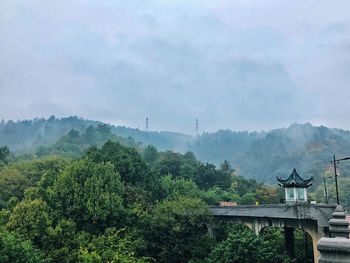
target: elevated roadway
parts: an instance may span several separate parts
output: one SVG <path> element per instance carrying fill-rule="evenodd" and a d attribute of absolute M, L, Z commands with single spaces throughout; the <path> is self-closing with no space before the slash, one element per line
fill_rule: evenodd
<path fill-rule="evenodd" d="M 336 206 L 335 205 L 321 204 L 295 203 L 286 203 L 284 204 L 273 204 L 253 206 L 254 205 L 242 205 L 230 207 L 210 207 L 210 211 L 215 218 L 226 221 L 228 223 L 234 223 L 245 224 L 250 228 L 258 235 L 265 227 L 282 227 L 285 231 L 286 244 L 287 252 L 292 256 L 294 256 L 294 228 L 301 228 L 311 236 L 313 244 L 314 257 L 314 261 L 318 262 L 317 242 L 322 237 L 328 237 L 329 221 Z"/>

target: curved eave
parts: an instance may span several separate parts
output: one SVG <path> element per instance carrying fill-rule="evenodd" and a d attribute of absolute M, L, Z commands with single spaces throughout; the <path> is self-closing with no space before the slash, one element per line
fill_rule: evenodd
<path fill-rule="evenodd" d="M 314 178 L 312 177 L 308 179 L 305 180 L 299 176 L 295 169 L 294 169 L 291 175 L 286 179 L 284 179 L 277 177 L 277 184 L 284 187 L 289 187 L 306 188 L 310 186 L 314 183 Z"/>

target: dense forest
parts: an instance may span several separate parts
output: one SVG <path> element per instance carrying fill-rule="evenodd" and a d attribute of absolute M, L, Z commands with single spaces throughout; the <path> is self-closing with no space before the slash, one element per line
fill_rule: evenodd
<path fill-rule="evenodd" d="M 141 148 L 151 144 L 161 151 L 170 150 L 184 154 L 188 151 L 193 152 L 199 160 L 219 165 L 225 160 L 229 161 L 234 169 L 236 174 L 269 184 L 274 185 L 276 176 L 287 177 L 295 167 L 304 178 L 314 176 L 316 184 L 311 190 L 317 193 L 316 199 L 321 200 L 323 189 L 323 176 L 325 176 L 330 189 L 331 199 L 334 186 L 331 178 L 332 172 L 329 166 L 333 154 L 342 157 L 350 154 L 350 132 L 338 129 L 331 129 L 323 126 L 315 127 L 310 124 L 294 124 L 287 128 L 277 129 L 266 132 L 236 132 L 229 130 L 220 130 L 214 133 L 204 133 L 196 137 L 177 133 L 145 131 L 125 127 L 109 125 L 96 121 L 87 120 L 76 117 L 58 118 L 52 116 L 48 119 L 40 119 L 17 121 L 0 121 L 0 145 L 7 145 L 15 155 L 23 159 L 36 158 L 47 155 L 55 155 L 76 158 L 91 145 L 101 146 L 106 140 L 114 140 L 131 147 Z M 342 162 L 339 166 L 341 185 L 345 189 L 350 183 L 350 162 Z M 342 197 L 344 205 L 350 203 L 350 195 Z M 95 129 L 100 129 L 98 137 L 95 133 Z"/>
<path fill-rule="evenodd" d="M 331 129 L 324 127 L 315 127 L 310 124 L 294 124 L 287 128 L 272 130 L 268 132 L 254 132 L 250 133 L 246 132 L 235 132 L 228 130 L 221 130 L 215 133 L 207 133 L 197 138 L 190 148 L 198 157 L 202 161 L 210 161 L 216 164 L 225 159 L 229 160 L 234 167 L 239 170 L 241 174 L 247 177 L 256 179 L 260 181 L 274 183 L 276 176 L 286 177 L 294 167 L 306 177 L 314 176 L 317 182 L 322 180 L 322 175 L 334 154 L 340 157 L 350 154 L 350 132 L 337 129 Z M 345 174 L 350 174 L 350 164 L 344 163 L 341 168 Z"/>
<path fill-rule="evenodd" d="M 282 197 L 280 189 L 238 175 L 228 161 L 224 161 L 217 167 L 213 164 L 199 161 L 192 152 L 178 153 L 171 151 L 161 151 L 152 145 L 144 146 L 129 138 L 123 138 L 113 134 L 110 125 L 98 124 L 78 129 L 72 129 L 51 144 L 39 146 L 24 153 L 14 154 L 10 147 L 2 146 L 0 150 L 0 262 L 112 262 L 129 263 L 163 262 L 167 263 L 198 262 L 216 263 L 241 262 L 293 262 L 285 253 L 283 231 L 279 229 L 267 229 L 261 236 L 256 236 L 251 230 L 240 225 L 229 225 L 213 220 L 209 214 L 209 206 L 214 205 L 219 201 L 234 201 L 240 204 L 254 204 L 278 203 Z M 305 262 L 305 256 L 312 258 L 312 251 L 304 251 L 304 236 L 301 230 L 296 234 L 297 262 Z M 208 223 L 214 226 L 215 238 L 209 235 L 207 227 Z"/>
<path fill-rule="evenodd" d="M 89 125 L 96 126 L 99 124 L 103 124 L 102 122 L 83 119 L 75 116 L 64 118 L 57 118 L 53 116 L 47 119 L 42 118 L 38 118 L 31 120 L 8 121 L 2 120 L 0 122 L 0 145 L 6 145 L 11 148 L 12 151 L 17 152 L 25 151 L 34 147 L 51 144 L 55 142 L 61 137 L 73 129 L 79 131 L 79 132 L 85 130 Z M 147 132 L 122 126 L 118 126 L 108 125 L 114 134 L 124 138 L 131 137 L 137 142 L 141 142 L 145 145 L 154 145 L 161 150 L 166 150 L 170 149 L 181 152 L 185 152 L 187 149 L 187 145 L 193 138 L 193 136 L 170 132 L 159 132 L 153 131 Z"/>

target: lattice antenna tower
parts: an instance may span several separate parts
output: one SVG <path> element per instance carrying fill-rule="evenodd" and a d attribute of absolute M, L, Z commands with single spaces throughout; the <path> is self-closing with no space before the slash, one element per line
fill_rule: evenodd
<path fill-rule="evenodd" d="M 196 121 L 195 132 L 195 136 L 198 137 L 199 135 L 199 127 L 198 122 L 199 124 L 198 119 L 197 117 Z"/>
<path fill-rule="evenodd" d="M 148 131 L 149 131 L 149 119 L 150 118 L 146 117 L 145 126 L 145 130 Z"/>

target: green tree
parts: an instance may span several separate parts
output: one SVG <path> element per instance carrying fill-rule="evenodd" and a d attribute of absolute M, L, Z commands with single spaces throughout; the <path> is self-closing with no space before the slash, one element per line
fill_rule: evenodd
<path fill-rule="evenodd" d="M 194 198 L 184 197 L 179 197 L 178 199 L 172 200 L 167 200 L 163 201 L 156 206 L 149 220 L 149 231 L 145 235 L 149 242 L 149 249 L 151 256 L 155 258 L 160 262 L 168 263 L 187 262 L 191 259 L 196 260 L 200 260 L 204 258 L 208 252 L 213 241 L 208 237 L 207 230 L 205 223 L 209 222 L 209 213 L 208 208 L 203 201 Z"/>
<path fill-rule="evenodd" d="M 57 174 L 61 172 L 65 167 L 67 165 L 68 161 L 59 157 L 46 157 L 46 158 L 29 161 L 18 161 L 10 166 L 16 169 L 24 176 L 29 180 L 30 186 L 34 186 L 42 177 L 46 173 L 52 173 Z"/>
<path fill-rule="evenodd" d="M 85 229 L 94 231 L 98 231 L 109 226 L 114 226 L 121 222 L 124 212 L 121 196 L 123 192 L 123 185 L 120 178 L 120 175 L 113 170 L 113 165 L 109 163 L 95 163 L 86 158 L 81 160 L 75 161 L 60 174 L 53 186 L 52 197 L 57 209 L 62 213 L 63 218 L 70 218 L 77 222 L 77 227 L 81 229 Z"/>
<path fill-rule="evenodd" d="M 264 185 L 260 185 L 256 190 L 256 199 L 259 203 L 264 204 L 276 204 L 280 203 L 280 200 L 283 199 L 283 192 L 278 189 L 279 188 Z"/>
<path fill-rule="evenodd" d="M 97 163 L 104 162 L 111 162 L 114 166 L 115 171 L 119 173 L 123 182 L 134 185 L 139 184 L 146 183 L 150 178 L 151 180 L 150 170 L 147 165 L 142 159 L 140 154 L 133 148 L 125 147 L 117 142 L 108 141 L 102 146 L 101 150 L 95 147 L 91 147 L 86 153 L 85 156 Z"/>
<path fill-rule="evenodd" d="M 180 175 L 180 170 L 182 163 L 181 155 L 179 153 L 175 153 L 171 151 L 168 151 L 161 153 L 159 159 L 157 163 L 157 168 L 160 174 L 162 175 L 166 175 L 170 174 L 175 177 L 181 176 Z"/>
<path fill-rule="evenodd" d="M 47 229 L 47 233 L 43 241 L 43 249 L 48 256 L 51 260 L 51 262 L 55 262 L 59 263 L 64 262 L 77 262 L 78 251 L 81 245 L 77 238 L 76 223 L 69 219 L 61 219 L 56 226 L 51 226 Z"/>
<path fill-rule="evenodd" d="M 256 193 L 252 192 L 248 192 L 246 193 L 242 196 L 241 196 L 239 200 L 239 204 L 244 205 L 255 205 L 255 204 L 257 200 Z"/>
<path fill-rule="evenodd" d="M 220 188 L 221 187 L 214 186 L 203 193 L 202 197 L 208 204 L 213 205 L 217 204 L 217 202 L 222 201 L 226 201 L 239 202 L 239 198 L 241 197 L 235 193 L 230 191 L 226 191 Z"/>
<path fill-rule="evenodd" d="M 45 202 L 39 199 L 33 200 L 24 200 L 17 204 L 10 216 L 8 221 L 6 225 L 9 230 L 17 232 L 22 235 L 26 238 L 31 240 L 36 245 L 41 246 L 43 240 L 47 233 L 47 228 L 51 225 L 52 221 L 48 213 L 49 208 Z"/>
<path fill-rule="evenodd" d="M 10 155 L 10 151 L 8 147 L 6 146 L 2 146 L 4 147 L 0 147 L 0 167 L 5 165 L 8 164 L 9 159 Z"/>
<path fill-rule="evenodd" d="M 26 191 L 33 192 L 28 190 L 36 185 L 40 181 L 44 178 L 48 177 L 53 178 L 57 177 L 58 175 L 63 169 L 67 163 L 67 161 L 60 158 L 51 157 L 43 159 L 31 161 L 20 161 L 12 163 L 0 170 L 0 208 L 8 207 L 8 201 L 11 199 L 13 205 L 15 200 L 18 202 L 22 200 L 24 196 Z M 44 196 L 34 195 L 30 199 L 40 198 L 47 202 L 47 200 Z M 42 192 L 47 188 L 39 186 L 35 190 Z"/>
<path fill-rule="evenodd" d="M 84 155 L 96 163 L 104 162 L 108 162 L 112 163 L 115 171 L 120 174 L 122 182 L 124 183 L 127 189 L 125 199 L 130 200 L 138 200 L 139 198 L 135 189 L 142 190 L 141 192 L 147 192 L 144 197 L 150 202 L 158 199 L 161 194 L 160 184 L 159 179 L 156 173 L 151 171 L 149 167 L 138 152 L 133 148 L 123 146 L 117 142 L 107 141 L 100 150 L 96 147 L 91 147 Z"/>
<path fill-rule="evenodd" d="M 209 255 L 206 261 L 208 263 L 284 263 L 291 262 L 289 258 L 282 252 L 277 249 L 281 246 L 276 247 L 272 237 L 272 241 L 256 235 L 247 227 L 240 225 L 236 225 L 230 229 L 230 232 L 227 239 L 217 245 Z M 269 236 L 271 239 L 271 234 Z"/>
<path fill-rule="evenodd" d="M 143 246 L 144 241 L 139 238 L 141 237 L 135 237 L 131 235 L 125 234 L 123 229 L 117 230 L 114 228 L 108 228 L 103 234 L 93 238 L 91 242 L 86 246 L 81 247 L 79 253 L 79 262 L 104 262 L 127 263 L 144 263 L 151 262 L 149 258 L 136 255 L 136 251 L 139 246 Z"/>
<path fill-rule="evenodd" d="M 233 170 L 229 161 L 225 160 L 224 162 L 220 164 L 220 169 L 222 172 L 231 176 L 233 176 L 235 171 L 234 168 Z"/>
<path fill-rule="evenodd" d="M 192 180 L 188 180 L 183 178 L 172 178 L 172 176 L 168 175 L 169 176 L 165 176 L 161 179 L 161 183 L 163 188 L 165 192 L 165 196 L 169 199 L 175 199 L 182 196 L 195 197 L 199 198 L 202 194 L 198 187 Z"/>
<path fill-rule="evenodd" d="M 27 178 L 21 173 L 18 170 L 11 166 L 8 166 L 0 170 L 0 209 L 3 208 L 7 207 L 7 203 L 10 199 L 11 198 L 17 198 L 15 199 L 20 200 L 23 198 L 25 189 L 29 187 L 30 183 L 28 178 Z"/>
<path fill-rule="evenodd" d="M 197 170 L 196 176 L 195 176 L 194 180 L 199 187 L 206 190 L 214 186 L 218 186 L 224 189 L 228 189 L 231 185 L 232 179 L 230 174 L 224 173 L 219 170 L 216 170 L 216 169 L 215 165 L 207 163 L 205 165 L 201 164 Z"/>
<path fill-rule="evenodd" d="M 156 148 L 152 145 L 148 145 L 143 151 L 143 157 L 145 161 L 151 165 L 153 165 L 157 159 L 158 157 L 158 152 Z"/>
<path fill-rule="evenodd" d="M 16 233 L 12 233 L 0 228 L 0 262 L 5 263 L 41 263 L 50 262 L 49 259 L 45 258 L 44 254 L 39 250 L 35 248 L 30 241 L 25 239 Z"/>

